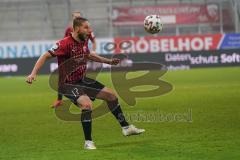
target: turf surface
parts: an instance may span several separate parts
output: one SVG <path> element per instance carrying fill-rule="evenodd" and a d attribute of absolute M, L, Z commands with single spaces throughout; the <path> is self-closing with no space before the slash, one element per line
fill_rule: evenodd
<path fill-rule="evenodd" d="M 143 135 L 128 137 L 123 137 L 120 128 L 118 124 L 110 113 L 93 121 L 93 137 L 98 149 L 93 151 L 89 151 L 83 150 L 83 135 L 81 126 L 79 122 L 70 122 L 62 121 L 56 118 L 54 110 L 49 107 L 57 95 L 48 85 L 48 76 L 39 76 L 36 82 L 31 87 L 24 82 L 25 77 L 0 77 L 0 100 L 1 104 L 0 117 L 0 159 L 6 160 L 18 159 L 35 160 L 50 159 L 67 160 L 65 159 L 96 160 L 105 159 L 126 160 L 138 160 L 142 159 L 151 160 L 170 160 L 174 159 L 183 160 L 192 159 L 196 160 L 205 159 L 217 160 L 226 159 L 236 160 L 240 159 L 240 124 L 240 69 L 237 67 L 231 68 L 197 69 L 186 71 L 169 71 L 163 78 L 173 85 L 174 89 L 169 93 L 165 95 L 157 97 L 144 99 L 145 98 L 138 99 L 135 107 L 129 107 L 125 102 L 121 101 L 122 106 L 129 119 L 137 126 L 147 129 Z M 112 86 L 109 73 L 102 73 L 98 79 L 111 88 Z M 166 116 L 170 114 L 169 119 L 161 119 L 158 121 L 150 118 L 160 116 Z M 77 108 L 72 106 L 72 112 L 79 112 Z M 140 119 L 136 119 L 136 115 L 140 115 Z M 174 115 L 174 119 L 171 119 L 171 115 Z M 146 115 L 150 115 L 146 120 Z M 100 102 L 96 100 L 95 104 Z"/>

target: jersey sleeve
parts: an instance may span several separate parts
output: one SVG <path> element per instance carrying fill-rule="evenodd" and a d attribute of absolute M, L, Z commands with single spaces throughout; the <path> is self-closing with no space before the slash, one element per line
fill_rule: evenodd
<path fill-rule="evenodd" d="M 66 30 L 65 29 L 64 38 L 68 36 L 68 30 Z"/>
<path fill-rule="evenodd" d="M 72 27 L 68 27 L 65 31 L 64 38 L 70 36 L 71 36 L 72 30 L 73 32 Z"/>
<path fill-rule="evenodd" d="M 65 45 L 63 41 L 60 41 L 58 42 L 50 49 L 48 51 L 53 57 L 65 55 L 66 53 Z"/>

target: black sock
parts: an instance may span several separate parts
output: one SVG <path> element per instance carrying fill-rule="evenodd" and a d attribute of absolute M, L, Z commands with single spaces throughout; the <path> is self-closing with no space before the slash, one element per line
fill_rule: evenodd
<path fill-rule="evenodd" d="M 58 93 L 58 100 L 62 100 L 63 97 L 62 94 Z"/>
<path fill-rule="evenodd" d="M 120 123 L 121 127 L 124 127 L 129 125 L 124 116 L 120 106 L 118 102 L 118 99 L 114 100 L 116 101 L 111 101 L 107 102 L 109 108 L 112 113 L 118 121 Z"/>
<path fill-rule="evenodd" d="M 82 110 L 81 116 L 81 120 L 84 133 L 85 139 L 85 140 L 89 140 L 92 141 L 91 133 L 92 127 L 92 120 L 91 115 L 92 111 L 90 110 Z"/>

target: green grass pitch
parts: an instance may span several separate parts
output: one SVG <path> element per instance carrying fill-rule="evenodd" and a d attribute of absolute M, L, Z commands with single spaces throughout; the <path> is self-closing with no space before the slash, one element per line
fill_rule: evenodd
<path fill-rule="evenodd" d="M 138 99 L 136 106 L 132 107 L 129 106 L 121 100 L 122 107 L 125 113 L 129 115 L 137 113 L 148 114 L 152 113 L 173 114 L 191 114 L 191 121 L 181 121 L 176 119 L 163 121 L 140 120 L 132 119 L 132 123 L 139 127 L 145 128 L 147 132 L 138 136 L 124 137 L 121 133 L 120 127 L 111 114 L 107 114 L 97 119 L 93 120 L 93 137 L 98 149 L 93 151 L 89 151 L 83 150 L 83 134 L 81 126 L 79 122 L 68 122 L 59 120 L 56 116 L 53 109 L 49 107 L 56 97 L 56 93 L 48 86 L 48 76 L 39 76 L 36 82 L 31 87 L 25 83 L 25 77 L 0 77 L 0 84 L 0 160 L 7 160 L 19 159 L 24 160 L 51 160 L 55 159 L 62 160 L 70 159 L 85 160 L 161 160 L 224 160 L 228 159 L 235 160 L 240 160 L 240 68 L 236 67 L 230 68 L 197 69 L 185 71 L 170 71 L 165 74 L 163 78 L 175 87 L 170 93 L 158 97 L 143 99 L 145 98 Z M 110 79 L 109 73 L 102 73 L 98 80 L 110 87 L 112 86 Z M 77 108 L 72 107 L 73 112 L 78 112 Z"/>

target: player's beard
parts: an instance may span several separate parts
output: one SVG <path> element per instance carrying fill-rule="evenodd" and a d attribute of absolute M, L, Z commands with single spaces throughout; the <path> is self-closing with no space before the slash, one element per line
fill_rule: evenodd
<path fill-rule="evenodd" d="M 78 36 L 81 41 L 85 41 L 86 37 L 86 35 L 82 33 L 79 33 Z"/>

